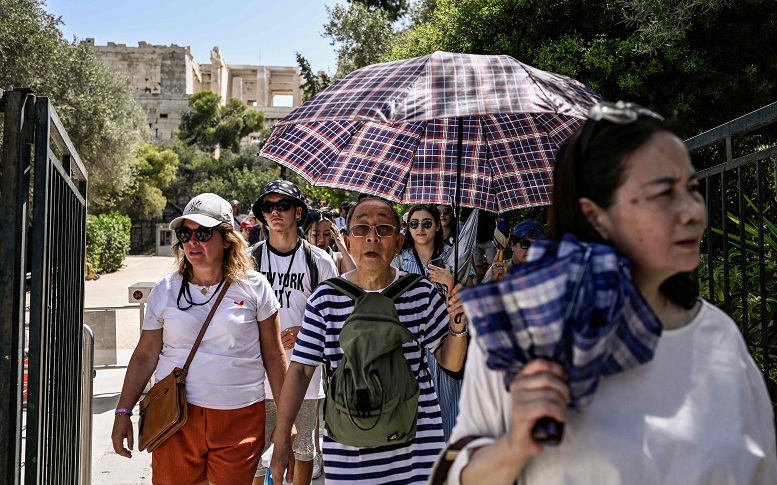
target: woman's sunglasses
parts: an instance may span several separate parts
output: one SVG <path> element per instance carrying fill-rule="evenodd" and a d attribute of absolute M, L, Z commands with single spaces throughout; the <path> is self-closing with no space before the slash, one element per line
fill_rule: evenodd
<path fill-rule="evenodd" d="M 417 220 L 411 220 L 408 224 L 410 228 L 414 230 L 419 228 L 419 223 L 423 228 L 428 229 L 429 229 L 433 226 L 434 222 L 433 220 L 429 219 L 424 219 L 421 223 Z"/>
<path fill-rule="evenodd" d="M 263 213 L 272 213 L 276 208 L 280 212 L 284 212 L 290 210 L 293 205 L 293 201 L 290 199 L 283 199 L 276 202 L 264 201 L 262 205 L 261 209 Z"/>
<path fill-rule="evenodd" d="M 201 226 L 194 230 L 186 227 L 177 228 L 175 232 L 177 238 L 179 242 L 184 243 L 189 242 L 193 233 L 200 242 L 206 242 L 211 239 L 213 234 L 214 228 L 210 228 Z"/>
<path fill-rule="evenodd" d="M 531 241 L 527 239 L 514 239 L 514 238 L 510 240 L 511 245 L 514 245 L 519 244 L 522 249 L 528 249 L 531 247 L 532 241 Z"/>
<path fill-rule="evenodd" d="M 438 208 L 439 211 L 441 215 L 449 215 L 452 213 L 452 209 L 449 207 L 445 207 L 441 208 Z"/>
<path fill-rule="evenodd" d="M 575 147 L 577 160 L 581 161 L 586 154 L 590 142 L 597 128 L 602 120 L 621 125 L 628 124 L 638 120 L 641 117 L 649 117 L 661 122 L 665 119 L 662 116 L 648 109 L 633 103 L 619 101 L 616 103 L 608 103 L 604 102 L 594 105 L 590 110 L 586 121 L 582 128 Z"/>

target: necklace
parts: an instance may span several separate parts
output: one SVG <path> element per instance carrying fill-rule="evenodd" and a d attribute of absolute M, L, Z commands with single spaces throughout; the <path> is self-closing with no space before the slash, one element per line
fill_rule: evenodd
<path fill-rule="evenodd" d="M 202 306 L 208 304 L 215 296 L 225 281 L 225 277 L 222 277 L 216 289 L 208 300 L 202 303 L 197 303 L 192 300 L 189 285 L 188 272 L 183 275 L 182 284 L 177 299 L 177 305 L 180 310 L 185 311 L 195 306 Z M 186 308 L 182 307 L 180 302 L 182 295 L 188 305 Z M 206 287 L 201 289 L 201 293 L 205 295 L 209 289 Z"/>
<path fill-rule="evenodd" d="M 289 284 L 289 275 L 293 264 L 294 258 L 299 247 L 300 247 L 301 241 L 298 241 L 292 254 L 290 260 L 289 265 L 285 274 L 279 283 L 281 284 L 281 291 L 284 291 Z M 272 278 L 271 258 L 269 246 L 271 246 L 267 242 L 266 247 L 268 270 L 268 275 Z"/>

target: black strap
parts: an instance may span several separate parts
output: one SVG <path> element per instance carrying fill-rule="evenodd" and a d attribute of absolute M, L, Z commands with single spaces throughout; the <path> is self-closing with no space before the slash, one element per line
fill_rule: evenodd
<path fill-rule="evenodd" d="M 312 248 L 309 242 L 303 239 L 301 239 L 304 252 L 305 252 L 308 268 L 311 287 L 311 292 L 315 290 L 319 284 L 319 274 L 317 265 L 314 257 Z M 258 243 L 253 249 L 252 256 L 255 262 L 256 271 L 261 271 L 262 253 L 261 247 L 268 242 L 266 240 Z"/>

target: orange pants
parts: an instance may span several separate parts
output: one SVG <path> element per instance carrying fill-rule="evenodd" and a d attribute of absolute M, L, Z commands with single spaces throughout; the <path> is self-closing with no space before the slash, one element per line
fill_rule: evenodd
<path fill-rule="evenodd" d="M 262 401 L 244 408 L 231 410 L 217 410 L 204 408 L 188 403 L 186 424 L 152 452 L 152 483 L 156 485 L 195 485 L 207 480 L 216 485 L 251 484 L 264 446 L 265 436 L 265 403 Z"/>

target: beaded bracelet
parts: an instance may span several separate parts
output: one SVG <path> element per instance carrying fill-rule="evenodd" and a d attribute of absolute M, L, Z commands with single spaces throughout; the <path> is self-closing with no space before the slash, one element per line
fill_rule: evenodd
<path fill-rule="evenodd" d="M 117 408 L 115 411 L 115 415 L 126 414 L 124 415 L 132 416 L 133 414 L 132 410 L 127 408 Z"/>
<path fill-rule="evenodd" d="M 451 327 L 449 325 L 449 334 L 454 337 L 463 337 L 467 335 L 468 331 L 466 327 L 460 332 L 457 332 L 453 331 Z"/>

